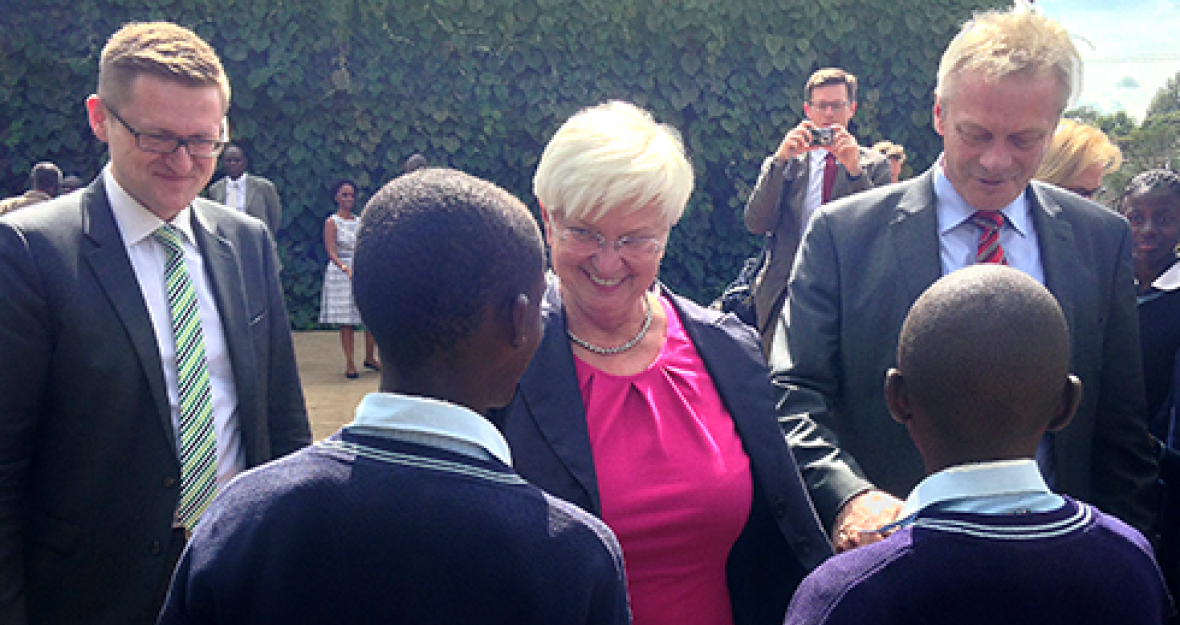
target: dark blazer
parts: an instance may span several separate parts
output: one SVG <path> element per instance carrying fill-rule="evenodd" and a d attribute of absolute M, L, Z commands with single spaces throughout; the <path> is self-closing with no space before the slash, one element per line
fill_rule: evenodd
<path fill-rule="evenodd" d="M 263 221 L 267 226 L 273 236 L 277 237 L 278 230 L 282 224 L 280 199 L 274 184 L 266 178 L 249 174 L 244 174 L 247 180 L 247 196 L 245 202 L 245 212 Z M 209 198 L 222 204 L 226 202 L 228 177 L 224 177 L 209 186 L 207 193 Z"/>
<path fill-rule="evenodd" d="M 779 396 L 779 414 L 821 517 L 830 524 L 844 501 L 872 484 L 903 498 L 925 474 L 921 459 L 905 428 L 891 419 L 884 402 L 883 383 L 886 370 L 895 365 L 897 341 L 905 315 L 918 296 L 942 275 L 932 170 L 915 179 L 853 196 L 825 206 L 814 216 L 791 281 L 785 313 L 786 330 L 777 335 L 769 358 Z M 1090 502 L 1147 533 L 1153 517 L 1152 486 L 1158 469 L 1148 441 L 1129 228 L 1124 218 L 1098 205 L 1051 186 L 1033 182 L 1028 191 L 1047 286 L 1062 307 L 1071 332 L 1071 369 L 1085 384 L 1081 405 L 1072 423 L 1054 437 L 1055 489 Z"/>
<path fill-rule="evenodd" d="M 1162 502 L 1158 524 L 1159 533 L 1156 557 L 1174 598 L 1180 599 L 1180 450 L 1167 446 L 1168 433 L 1172 421 L 1180 410 L 1180 351 L 1174 355 L 1170 392 L 1158 413 L 1153 418 L 1150 428 L 1159 446 L 1157 450 L 1160 467 L 1160 480 L 1163 487 Z M 1180 614 L 1176 614 L 1169 623 L 1180 624 Z"/>
<path fill-rule="evenodd" d="M 149 314 L 119 233 L 101 176 L 85 190 L 0 219 L 0 409 L 0 622 L 10 625 L 74 623 L 124 625 L 154 622 L 177 554 L 173 523 L 179 492 L 180 469 L 160 358 Z M 257 465 L 308 444 L 310 432 L 271 238 L 261 223 L 199 198 L 193 202 L 193 225 L 228 343 L 238 398 L 237 417 L 248 466 Z"/>
<path fill-rule="evenodd" d="M 697 348 L 736 427 L 750 461 L 755 496 L 748 524 L 734 545 L 728 563 L 729 588 L 737 625 L 781 623 L 792 592 L 804 575 L 831 554 L 831 547 L 810 503 L 792 455 L 774 421 L 773 395 L 755 332 L 733 316 L 710 311 L 665 291 L 680 315 L 687 334 Z M 536 355 L 520 381 L 515 398 L 507 408 L 490 416 L 503 430 L 511 448 L 514 468 L 524 477 L 554 495 L 574 503 L 599 517 L 602 513 L 585 414 L 558 288 L 552 282 L 543 306 L 545 334 Z"/>
<path fill-rule="evenodd" d="M 755 283 L 754 297 L 759 329 L 762 334 L 764 352 L 768 353 L 782 302 L 801 237 L 802 206 L 809 184 L 809 153 L 805 152 L 781 164 L 776 163 L 773 156 L 764 161 L 758 180 L 748 200 L 744 214 L 745 223 L 750 232 L 761 235 L 769 234 L 769 256 Z M 858 155 L 863 174 L 855 180 L 850 178 L 844 166 L 838 164 L 839 172 L 834 182 L 831 197 L 835 200 L 872 188 L 890 184 L 891 178 L 887 160 L 879 152 L 861 147 Z"/>

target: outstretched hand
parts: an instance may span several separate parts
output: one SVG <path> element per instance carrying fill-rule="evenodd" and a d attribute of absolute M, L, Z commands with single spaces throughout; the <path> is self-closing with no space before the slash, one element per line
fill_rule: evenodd
<path fill-rule="evenodd" d="M 883 526 L 895 521 L 903 503 L 900 499 L 882 491 L 870 490 L 857 495 L 848 501 L 841 509 L 835 520 L 832 536 L 832 545 L 837 554 L 884 539 L 889 534 L 877 531 Z"/>

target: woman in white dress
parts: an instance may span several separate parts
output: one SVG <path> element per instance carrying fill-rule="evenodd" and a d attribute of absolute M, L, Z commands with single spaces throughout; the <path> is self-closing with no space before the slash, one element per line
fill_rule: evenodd
<path fill-rule="evenodd" d="M 324 276 L 319 323 L 325 324 L 339 324 L 341 328 L 341 340 L 346 362 L 346 378 L 358 378 L 354 358 L 354 329 L 360 326 L 362 321 L 353 299 L 351 282 L 352 276 L 352 263 L 359 220 L 353 213 L 357 190 L 356 184 L 352 180 L 342 179 L 332 185 L 332 194 L 337 207 L 337 211 L 326 219 L 323 232 L 324 244 L 329 260 Z M 363 364 L 366 368 L 379 372 L 380 366 L 375 354 L 375 341 L 367 332 L 365 336 L 366 354 Z"/>

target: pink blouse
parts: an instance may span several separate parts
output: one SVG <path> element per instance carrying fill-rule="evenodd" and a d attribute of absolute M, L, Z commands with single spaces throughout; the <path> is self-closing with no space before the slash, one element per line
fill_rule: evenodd
<path fill-rule="evenodd" d="M 733 623 L 725 569 L 730 550 L 746 524 L 752 501 L 752 480 L 747 457 L 733 423 L 694 345 L 690 342 L 672 305 L 660 298 L 668 320 L 667 336 L 660 355 L 646 370 L 634 376 L 616 377 L 574 358 L 584 402 L 604 521 L 614 530 L 623 548 L 634 624 L 728 625 Z"/>

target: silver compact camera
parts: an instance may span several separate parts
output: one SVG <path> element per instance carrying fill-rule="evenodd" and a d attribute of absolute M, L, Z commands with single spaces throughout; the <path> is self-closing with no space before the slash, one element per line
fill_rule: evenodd
<path fill-rule="evenodd" d="M 830 146 L 833 141 L 833 128 L 813 128 L 810 130 L 811 140 L 811 144 L 815 146 Z"/>

